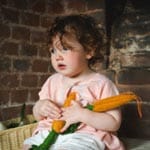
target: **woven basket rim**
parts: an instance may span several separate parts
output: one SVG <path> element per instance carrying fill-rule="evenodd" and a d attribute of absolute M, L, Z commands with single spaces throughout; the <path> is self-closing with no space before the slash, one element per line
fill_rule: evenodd
<path fill-rule="evenodd" d="M 0 133 L 0 150 L 18 150 L 22 149 L 23 144 L 24 140 L 32 136 L 32 134 L 36 127 L 38 123 L 33 123 L 25 125 L 19 127 L 11 128 L 5 130 L 1 130 Z"/>
<path fill-rule="evenodd" d="M 15 130 L 19 130 L 23 129 L 30 128 L 37 125 L 37 123 L 31 123 L 33 124 L 29 124 L 17 127 L 13 128 L 11 128 L 3 130 L 0 131 L 0 136 L 2 136 L 4 134 L 9 134 L 11 132 Z"/>

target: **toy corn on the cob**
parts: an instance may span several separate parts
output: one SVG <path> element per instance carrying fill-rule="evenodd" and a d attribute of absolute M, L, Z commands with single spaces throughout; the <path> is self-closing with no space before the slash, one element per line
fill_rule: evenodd
<path fill-rule="evenodd" d="M 31 145 L 33 146 L 29 149 L 32 150 L 48 150 L 51 145 L 55 142 L 58 136 L 60 131 L 63 127 L 65 125 L 65 121 L 63 120 L 54 120 L 52 123 L 52 129 L 46 138 L 43 143 L 38 146 L 36 145 Z M 68 107 L 71 103 L 71 101 L 76 99 L 76 93 L 74 92 L 71 93 L 70 92 L 66 99 L 64 104 L 63 107 Z M 75 129 L 74 127 L 73 129 Z"/>
<path fill-rule="evenodd" d="M 102 112 L 110 110 L 118 107 L 128 103 L 128 102 L 135 101 L 137 102 L 137 107 L 140 118 L 142 117 L 141 104 L 141 98 L 136 95 L 132 92 L 126 92 L 128 93 L 123 93 L 116 96 L 114 96 L 99 100 L 96 100 L 93 104 L 89 104 L 85 107 L 88 109 L 97 112 Z M 55 120 L 52 125 L 52 130 L 49 134 L 47 138 L 45 140 L 40 146 L 35 146 L 35 144 L 31 150 L 48 150 L 51 145 L 55 142 L 58 136 L 60 131 L 63 127 L 65 125 L 65 121 Z M 68 98 L 66 100 L 64 104 L 64 107 L 68 107 L 70 105 L 71 101 L 71 100 L 75 100 L 76 94 L 76 93 L 72 92 L 74 93 L 70 93 Z M 72 124 L 66 132 L 65 130 L 65 133 L 69 133 L 74 132 L 77 128 L 79 123 L 75 124 Z"/>
<path fill-rule="evenodd" d="M 93 111 L 98 112 L 109 111 L 107 110 L 113 109 L 128 103 L 128 102 L 135 101 L 137 102 L 137 107 L 140 119 L 142 117 L 141 106 L 141 98 L 133 93 L 134 92 L 125 92 L 127 93 L 123 93 L 116 96 L 113 96 L 106 98 L 96 101 L 91 105 L 90 104 L 86 106 Z"/>

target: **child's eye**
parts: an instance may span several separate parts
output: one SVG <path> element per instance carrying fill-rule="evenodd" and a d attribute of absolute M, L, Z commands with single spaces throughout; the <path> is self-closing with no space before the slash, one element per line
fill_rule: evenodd
<path fill-rule="evenodd" d="M 72 48 L 70 47 L 63 47 L 63 51 L 66 52 L 72 50 Z"/>
<path fill-rule="evenodd" d="M 63 47 L 63 51 L 68 51 L 69 49 L 65 47 Z"/>
<path fill-rule="evenodd" d="M 51 54 L 54 54 L 55 52 L 55 48 L 54 50 L 53 48 L 49 50 Z"/>

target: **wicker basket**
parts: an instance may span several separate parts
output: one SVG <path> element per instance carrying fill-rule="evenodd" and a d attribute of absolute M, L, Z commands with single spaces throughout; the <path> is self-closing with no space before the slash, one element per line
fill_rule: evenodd
<path fill-rule="evenodd" d="M 27 138 L 31 136 L 33 131 L 37 124 L 36 123 L 32 123 L 32 124 L 25 125 L 20 127 L 13 128 L 0 131 L 0 150 L 21 150 L 22 148 L 23 141 Z M 10 120 L 5 122 L 4 124 L 8 124 L 8 123 L 13 121 L 18 120 L 18 118 L 16 119 Z M 32 116 L 28 116 L 28 119 L 32 122 L 33 122 L 33 118 Z"/>

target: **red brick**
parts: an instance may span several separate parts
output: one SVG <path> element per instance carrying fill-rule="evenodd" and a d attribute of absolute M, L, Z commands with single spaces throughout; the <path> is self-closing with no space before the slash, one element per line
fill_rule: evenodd
<path fill-rule="evenodd" d="M 43 1 L 33 1 L 33 3 L 34 4 L 30 5 L 32 10 L 34 11 L 32 12 L 37 12 L 44 13 L 46 9 L 46 5 L 45 0 L 41 0 Z"/>
<path fill-rule="evenodd" d="M 60 14 L 64 13 L 64 6 L 63 1 L 58 0 L 54 0 L 52 1 L 48 1 L 47 8 L 47 12 L 52 15 L 56 14 Z"/>
<path fill-rule="evenodd" d="M 19 80 L 18 75 L 14 74 L 2 75 L 1 73 L 0 78 L 0 84 L 1 82 L 0 87 L 5 88 L 14 88 L 19 86 Z"/>
<path fill-rule="evenodd" d="M 11 107 L 6 107 L 8 108 L 1 108 L 1 114 L 0 118 L 2 121 L 10 119 L 17 117 L 19 117 L 20 113 L 20 107 L 13 107 L 15 108 Z M 11 113 L 10 114 L 10 112 L 11 112 Z"/>
<path fill-rule="evenodd" d="M 11 37 L 10 36 L 10 30 L 9 26 L 4 24 L 0 24 L 0 37 L 5 38 Z"/>
<path fill-rule="evenodd" d="M 38 94 L 40 90 L 41 89 L 34 89 L 32 90 L 33 89 L 29 90 L 30 95 L 29 102 L 35 102 L 39 99 L 39 95 Z"/>
<path fill-rule="evenodd" d="M 6 57 L 2 57 L 1 59 L 0 57 L 0 71 L 3 72 L 10 72 L 11 70 L 11 59 Z"/>
<path fill-rule="evenodd" d="M 20 116 L 21 106 L 16 106 L 18 107 L 9 107 L 3 108 L 2 107 L 1 112 L 0 115 L 1 113 L 0 119 L 4 121 L 5 120 L 12 119 Z"/>
<path fill-rule="evenodd" d="M 41 16 L 41 25 L 42 27 L 46 27 L 46 28 L 50 27 L 54 19 L 53 17 L 47 16 Z"/>
<path fill-rule="evenodd" d="M 18 58 L 20 59 L 13 60 L 13 71 L 28 71 L 30 67 L 31 63 L 30 65 L 30 60 L 28 59 L 22 59 Z"/>
<path fill-rule="evenodd" d="M 32 109 L 33 109 L 33 105 L 26 104 L 26 115 L 31 114 L 33 114 Z"/>
<path fill-rule="evenodd" d="M 8 4 L 7 3 L 7 1 L 5 0 L 1 0 L 1 4 L 4 5 Z"/>
<path fill-rule="evenodd" d="M 86 10 L 86 6 L 87 6 L 85 2 L 85 0 L 75 1 L 77 0 L 73 0 L 69 1 L 66 2 L 68 2 L 67 7 L 67 11 L 70 12 L 74 11 L 76 12 L 79 11 L 77 12 L 82 12 Z"/>
<path fill-rule="evenodd" d="M 12 119 L 18 117 L 20 117 L 20 114 L 23 103 L 21 105 L 17 106 L 13 106 L 5 108 L 2 108 L 0 111 L 1 111 L 0 116 L 0 120 L 4 121 L 7 120 Z M 32 114 L 32 107 L 34 106 L 30 105 L 27 105 L 26 103 L 26 106 L 25 115 L 30 114 Z"/>
<path fill-rule="evenodd" d="M 39 87 L 41 87 L 50 76 L 52 74 L 46 74 L 48 75 L 44 75 L 40 76 Z"/>
<path fill-rule="evenodd" d="M 12 27 L 12 38 L 19 40 L 28 40 L 29 42 L 30 36 L 30 30 L 28 28 L 24 27 L 23 27 L 16 26 Z"/>
<path fill-rule="evenodd" d="M 22 80 L 21 85 L 24 87 L 37 87 L 38 77 L 37 75 L 22 75 Z"/>
<path fill-rule="evenodd" d="M 8 22 L 17 23 L 19 22 L 19 12 L 13 9 L 9 8 L 4 8 L 3 6 L 2 11 L 4 18 L 3 19 Z"/>
<path fill-rule="evenodd" d="M 24 43 L 21 44 L 20 54 L 24 56 L 37 56 L 38 54 L 38 47 L 32 44 Z"/>
<path fill-rule="evenodd" d="M 150 84 L 150 77 L 149 79 L 150 75 L 150 71 L 147 69 L 141 69 L 135 68 L 137 69 L 130 68 L 128 69 L 120 70 L 117 76 L 118 82 L 120 84 L 136 85 L 141 84 L 139 85 L 143 84 L 147 85 L 145 84 Z"/>
<path fill-rule="evenodd" d="M 1 54 L 10 55 L 18 55 L 19 54 L 18 51 L 18 44 L 16 43 L 14 43 L 10 41 L 6 41 L 6 43 L 5 41 L 1 47 L 0 46 L 1 51 L 0 52 Z"/>
<path fill-rule="evenodd" d="M 3 105 L 8 104 L 9 100 L 9 90 L 2 90 L 4 89 L 0 90 L 0 105 Z"/>
<path fill-rule="evenodd" d="M 13 1 L 11 0 L 7 0 L 7 4 L 10 8 L 11 7 L 17 8 L 22 10 L 23 8 L 23 10 L 27 8 L 28 4 L 27 1 L 13 0 Z"/>
<path fill-rule="evenodd" d="M 49 54 L 48 48 L 49 50 L 48 46 L 43 44 L 40 48 L 39 46 L 39 55 L 42 57 L 46 57 L 50 59 Z"/>
<path fill-rule="evenodd" d="M 46 32 L 44 31 L 32 31 L 31 36 L 31 42 L 36 43 L 44 43 L 48 40 L 46 39 L 47 37 Z"/>
<path fill-rule="evenodd" d="M 38 17 L 40 16 L 32 13 L 24 13 L 26 12 L 22 13 L 21 18 L 21 24 L 23 24 L 31 26 L 39 26 L 39 20 L 40 18 Z"/>
<path fill-rule="evenodd" d="M 50 61 L 40 60 L 35 60 L 33 61 L 32 70 L 34 72 L 46 72 L 44 73 L 48 72 L 49 62 Z"/>
<path fill-rule="evenodd" d="M 12 90 L 11 93 L 11 104 L 21 103 L 25 103 L 28 99 L 28 90 L 26 89 L 20 89 L 18 90 Z"/>
<path fill-rule="evenodd" d="M 3 109 L 4 108 L 0 107 L 0 113 L 1 111 L 0 116 L 0 120 L 2 121 L 6 120 L 3 115 Z"/>
<path fill-rule="evenodd" d="M 50 73 L 54 73 L 55 72 L 54 68 L 53 68 L 51 63 L 49 63 L 48 73 L 49 72 Z"/>

